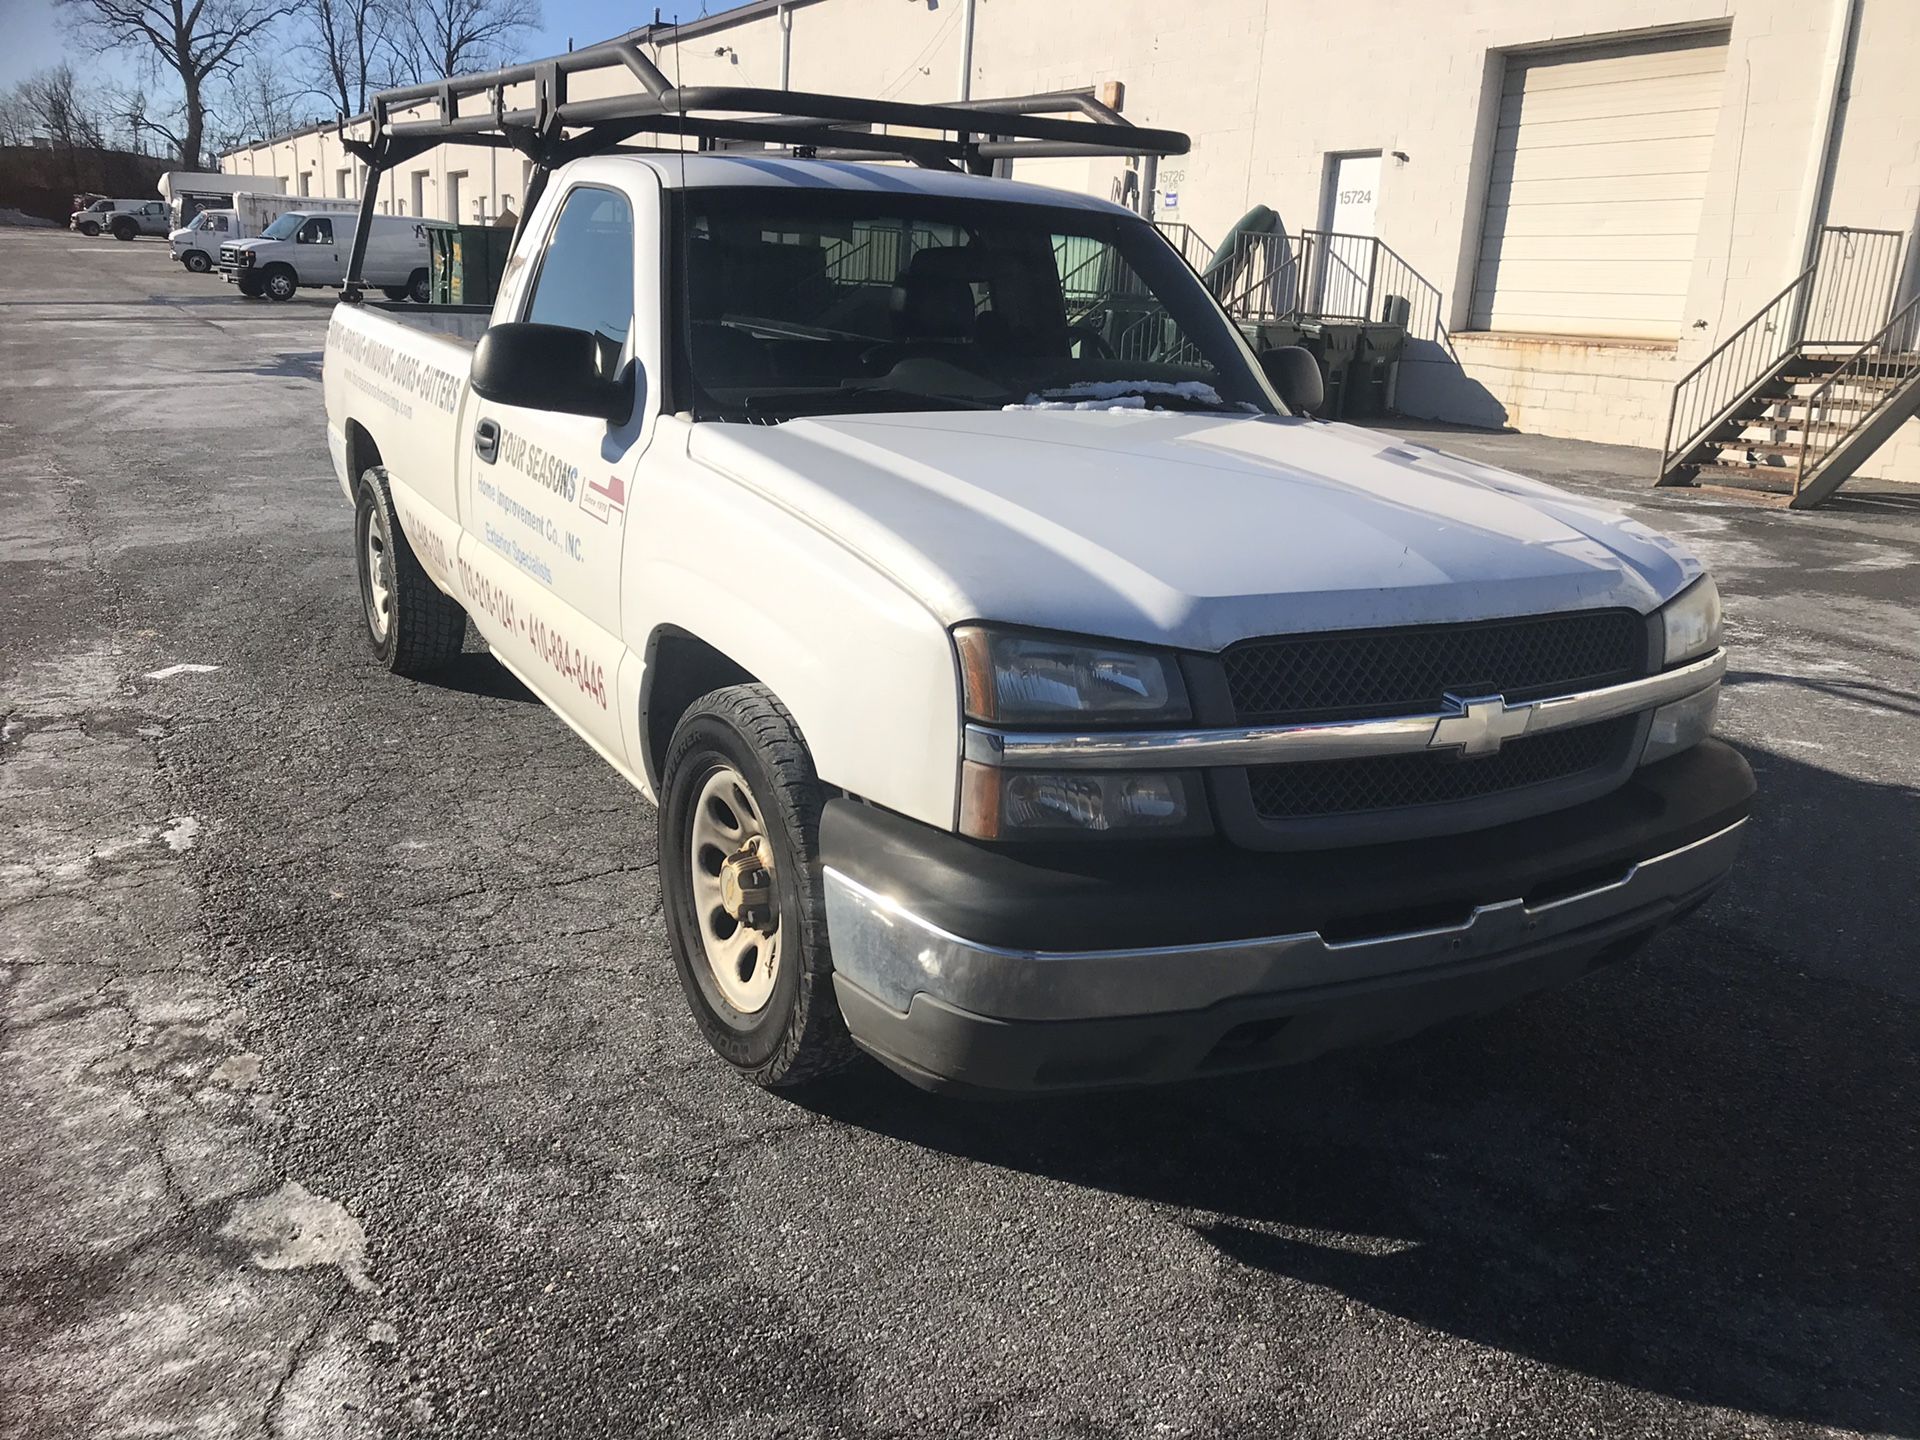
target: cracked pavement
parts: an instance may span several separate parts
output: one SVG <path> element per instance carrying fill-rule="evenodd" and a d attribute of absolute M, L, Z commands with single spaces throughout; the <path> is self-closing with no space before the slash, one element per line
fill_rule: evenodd
<path fill-rule="evenodd" d="M 766 1096 L 722 1073 L 689 1022 L 662 941 L 648 807 L 481 652 L 436 686 L 394 680 L 361 654 L 347 508 L 329 472 L 316 374 L 327 303 L 256 304 L 170 265 L 163 245 L 0 230 L 0 1254 L 0 1432 L 8 1436 L 1014 1436 L 1809 1435 L 1920 1432 L 1920 1239 L 1915 1229 L 1920 1016 L 1920 493 L 1866 493 L 1809 517 L 1644 490 L 1644 452 L 1407 426 L 1442 445 L 1612 498 L 1700 546 L 1728 596 L 1733 672 L 1721 726 L 1752 758 L 1763 790 L 1746 857 L 1724 895 L 1639 957 L 1570 990 L 1403 1044 L 1261 1077 L 1070 1102 L 982 1106 L 927 1098 L 869 1067 L 799 1099 Z"/>

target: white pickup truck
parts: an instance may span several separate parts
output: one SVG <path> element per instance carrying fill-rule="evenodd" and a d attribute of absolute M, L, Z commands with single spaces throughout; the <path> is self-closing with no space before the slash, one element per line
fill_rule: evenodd
<path fill-rule="evenodd" d="M 1704 898 L 1732 864 L 1754 785 L 1745 761 L 1710 736 L 1724 663 L 1716 587 L 1693 556 L 1662 535 L 1541 484 L 1379 433 L 1309 419 L 1320 377 L 1301 350 L 1255 355 L 1197 278 L 1145 219 L 1105 202 L 986 177 L 818 158 L 595 155 L 560 164 L 528 213 L 492 312 L 354 301 L 335 308 L 323 368 L 331 456 L 355 517 L 363 622 L 374 655 L 395 673 L 424 676 L 459 655 L 469 619 L 498 659 L 657 807 L 665 925 L 689 1007 L 717 1054 L 763 1085 L 796 1084 L 843 1064 L 857 1045 L 920 1085 L 978 1091 L 1090 1088 L 1265 1066 L 1479 1011 L 1618 959 Z"/>

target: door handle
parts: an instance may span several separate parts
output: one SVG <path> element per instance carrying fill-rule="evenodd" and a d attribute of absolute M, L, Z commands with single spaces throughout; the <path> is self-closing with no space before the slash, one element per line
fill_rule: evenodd
<path fill-rule="evenodd" d="M 481 419 L 476 426 L 474 434 L 474 444 L 476 453 L 483 463 L 493 464 L 497 458 L 501 432 L 498 423 L 491 419 Z"/>

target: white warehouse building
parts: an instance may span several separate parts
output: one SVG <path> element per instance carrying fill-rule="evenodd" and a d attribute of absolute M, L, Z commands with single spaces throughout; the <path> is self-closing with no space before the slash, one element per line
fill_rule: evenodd
<path fill-rule="evenodd" d="M 1135 168 L 1118 161 L 1018 161 L 1017 178 L 1123 198 L 1175 227 L 1198 262 L 1255 206 L 1270 206 L 1297 257 L 1321 244 L 1321 265 L 1345 269 L 1370 313 L 1401 296 L 1411 341 L 1398 375 L 1396 408 L 1413 415 L 1660 449 L 1728 390 L 1751 382 L 1752 357 L 1791 339 L 1857 347 L 1917 292 L 1912 240 L 1920 201 L 1920 0 L 1345 0 L 1195 0 L 1174 9 L 1150 0 L 755 0 L 693 23 L 637 29 L 631 36 L 677 84 L 761 86 L 931 102 L 1098 88 L 1136 123 L 1190 133 L 1190 154 Z M 384 177 L 378 209 L 482 224 L 523 206 L 530 171 L 514 151 L 448 144 Z M 278 177 L 293 194 L 357 196 L 362 173 L 329 125 L 228 152 L 223 169 Z M 1898 420 L 1862 474 L 1920 482 L 1920 420 Z M 574 99 L 609 92 L 628 76 L 579 76 Z"/>

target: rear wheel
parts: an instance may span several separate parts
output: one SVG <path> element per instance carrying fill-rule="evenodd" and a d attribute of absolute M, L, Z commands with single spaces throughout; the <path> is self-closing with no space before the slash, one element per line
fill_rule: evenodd
<path fill-rule="evenodd" d="M 382 292 L 389 300 L 397 303 L 406 301 L 409 297 L 409 291 L 407 287 L 401 286 L 387 286 L 382 288 Z"/>
<path fill-rule="evenodd" d="M 355 540 L 363 622 L 376 659 L 391 672 L 408 677 L 424 676 L 447 666 L 462 653 L 467 621 L 464 609 L 436 586 L 419 562 L 396 519 L 384 469 L 373 467 L 362 474 L 356 496 Z"/>
<path fill-rule="evenodd" d="M 418 269 L 410 277 L 407 289 L 407 297 L 416 303 L 427 304 L 431 298 L 428 272 L 424 269 Z"/>
<path fill-rule="evenodd" d="M 189 251 L 185 256 L 183 262 L 187 270 L 194 273 L 207 273 L 211 268 L 211 261 L 205 253 L 196 251 Z"/>
<path fill-rule="evenodd" d="M 284 265 L 273 265 L 265 271 L 261 282 L 265 295 L 277 302 L 284 302 L 293 299 L 298 287 L 297 276 L 293 270 Z"/>
<path fill-rule="evenodd" d="M 697 1022 L 713 1050 L 748 1078 L 768 1088 L 794 1087 L 843 1067 L 855 1054 L 833 994 L 818 846 L 823 791 L 793 717 L 765 686 L 749 684 L 716 691 L 695 702 L 675 729 L 663 770 L 658 852 L 669 938 L 680 980 Z"/>

